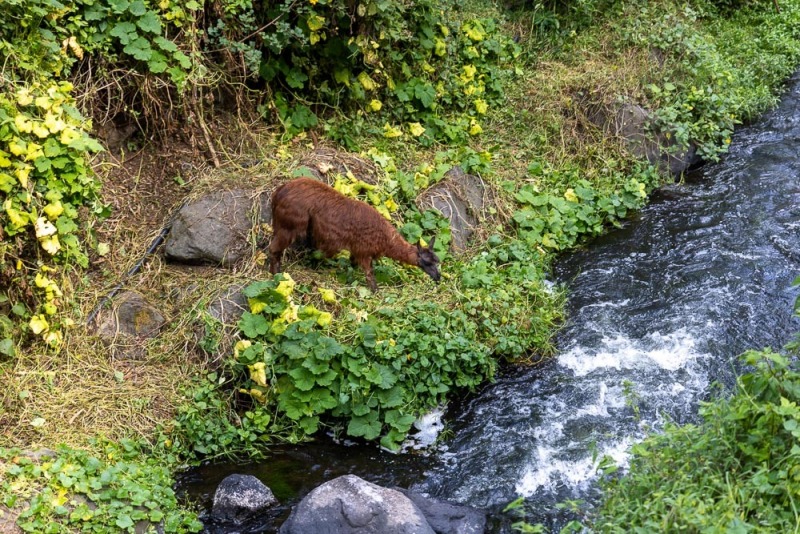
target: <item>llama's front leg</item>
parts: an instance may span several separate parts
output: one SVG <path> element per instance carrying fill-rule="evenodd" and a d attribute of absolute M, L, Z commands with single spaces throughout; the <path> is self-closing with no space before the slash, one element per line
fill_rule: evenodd
<path fill-rule="evenodd" d="M 281 263 L 284 250 L 290 246 L 293 240 L 291 236 L 287 236 L 282 233 L 275 233 L 269 246 L 270 266 L 269 270 L 272 275 L 281 272 Z"/>
<path fill-rule="evenodd" d="M 373 271 L 372 264 L 372 258 L 368 257 L 366 258 L 358 258 L 357 262 L 364 272 L 368 286 L 373 293 L 377 292 L 377 286 Z"/>

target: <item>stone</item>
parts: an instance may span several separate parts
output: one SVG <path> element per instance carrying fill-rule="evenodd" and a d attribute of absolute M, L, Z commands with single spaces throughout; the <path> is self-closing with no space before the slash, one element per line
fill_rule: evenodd
<path fill-rule="evenodd" d="M 468 507 L 449 503 L 401 488 L 396 489 L 407 496 L 422 512 L 430 525 L 437 534 L 483 534 L 485 530 L 487 521 L 485 512 Z"/>
<path fill-rule="evenodd" d="M 168 259 L 181 263 L 192 264 L 209 264 L 229 266 L 241 260 L 251 248 L 249 238 L 252 228 L 251 216 L 257 199 L 260 207 L 263 203 L 262 198 L 252 190 L 230 190 L 213 192 L 183 206 L 177 214 L 165 244 L 165 253 Z"/>
<path fill-rule="evenodd" d="M 105 344 L 114 348 L 116 355 L 121 355 L 133 359 L 143 356 L 144 352 L 143 343 L 148 339 L 156 336 L 166 321 L 160 311 L 145 300 L 140 294 L 130 291 L 121 293 L 113 299 L 112 310 L 100 314 L 98 319 L 97 334 Z"/>
<path fill-rule="evenodd" d="M 0 503 L 0 534 L 20 534 L 23 532 L 21 528 L 16 525 L 16 521 L 23 510 L 20 508 L 10 509 Z"/>
<path fill-rule="evenodd" d="M 619 137 L 631 154 L 656 166 L 663 172 L 674 174 L 680 174 L 699 162 L 699 158 L 696 153 L 696 147 L 693 143 L 688 147 L 681 147 L 671 133 L 654 130 L 654 115 L 640 105 L 624 102 L 607 108 L 600 106 L 593 106 L 587 114 L 589 120 L 609 135 Z"/>
<path fill-rule="evenodd" d="M 257 478 L 251 475 L 244 475 L 234 474 L 227 477 L 220 483 L 215 492 L 212 509 L 212 514 L 215 522 L 219 525 L 227 524 L 237 526 L 244 525 L 255 518 L 269 508 L 278 503 L 271 490 Z"/>
<path fill-rule="evenodd" d="M 235 344 L 239 338 L 239 330 L 237 326 L 238 321 L 244 312 L 249 310 L 247 299 L 243 293 L 244 284 L 234 284 L 216 294 L 209 302 L 206 312 L 213 321 L 205 321 L 200 327 L 198 338 L 202 350 L 208 354 L 215 355 L 228 355 L 232 353 Z"/>
<path fill-rule="evenodd" d="M 280 534 L 436 534 L 420 510 L 409 498 L 399 491 L 378 486 L 353 475 L 345 475 L 327 482 L 316 488 L 294 507 L 288 519 L 280 528 Z"/>
<path fill-rule="evenodd" d="M 479 224 L 479 219 L 482 215 L 487 191 L 486 185 L 480 177 L 465 173 L 460 167 L 455 167 L 446 173 L 443 180 L 428 189 L 418 198 L 417 203 L 420 210 L 435 209 L 450 221 L 451 237 L 451 249 L 455 252 L 464 251 Z"/>

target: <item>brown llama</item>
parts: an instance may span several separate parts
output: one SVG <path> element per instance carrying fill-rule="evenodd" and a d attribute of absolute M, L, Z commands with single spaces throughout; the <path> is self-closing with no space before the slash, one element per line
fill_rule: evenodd
<path fill-rule="evenodd" d="M 364 202 L 349 198 L 322 182 L 308 178 L 297 178 L 278 187 L 272 195 L 272 211 L 273 237 L 269 246 L 270 258 L 270 272 L 274 274 L 280 272 L 283 253 L 297 238 L 310 238 L 312 245 L 330 258 L 342 250 L 349 250 L 352 266 L 359 266 L 364 271 L 368 285 L 373 292 L 377 291 L 372 265 L 373 260 L 384 256 L 403 263 L 419 267 L 435 281 L 440 280 L 439 259 L 432 250 L 435 238 L 431 239 L 429 247 L 408 244 L 395 227 L 371 206 Z"/>

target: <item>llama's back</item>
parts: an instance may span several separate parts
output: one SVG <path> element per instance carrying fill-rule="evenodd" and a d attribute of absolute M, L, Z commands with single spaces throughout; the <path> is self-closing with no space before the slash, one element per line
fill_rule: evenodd
<path fill-rule="evenodd" d="M 394 227 L 372 207 L 365 203 L 345 196 L 323 183 L 309 178 L 299 178 L 278 188 L 273 195 L 273 222 L 276 232 L 282 228 L 293 229 L 310 229 L 315 247 L 330 257 L 343 250 L 349 250 L 353 256 L 374 257 L 381 255 L 388 241 L 399 235 Z"/>

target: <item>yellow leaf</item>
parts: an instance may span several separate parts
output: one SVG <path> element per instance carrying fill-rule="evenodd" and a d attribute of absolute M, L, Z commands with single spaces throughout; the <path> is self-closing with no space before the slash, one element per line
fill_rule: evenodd
<path fill-rule="evenodd" d="M 287 274 L 283 273 L 284 280 L 281 281 L 276 288 L 276 292 L 277 292 L 289 300 L 292 294 L 295 284 L 294 280 Z"/>
<path fill-rule="evenodd" d="M 384 126 L 384 131 L 383 136 L 387 138 L 395 138 L 400 137 L 403 135 L 401 130 L 399 128 L 393 127 L 386 123 Z"/>
<path fill-rule="evenodd" d="M 316 43 L 320 41 L 320 34 L 316 32 L 311 32 L 309 36 L 309 41 L 311 45 L 315 45 Z"/>
<path fill-rule="evenodd" d="M 437 56 L 442 57 L 447 54 L 447 49 L 445 41 L 441 39 L 437 38 L 435 41 L 435 47 L 434 52 Z"/>
<path fill-rule="evenodd" d="M 473 119 L 471 122 L 470 127 L 468 131 L 469 134 L 473 136 L 477 135 L 483 132 L 482 128 L 478 122 Z"/>
<path fill-rule="evenodd" d="M 49 325 L 44 316 L 45 315 L 34 315 L 29 322 L 29 326 L 34 335 L 38 335 L 48 330 L 49 329 Z"/>
<path fill-rule="evenodd" d="M 477 112 L 482 115 L 486 113 L 488 109 L 488 105 L 485 100 L 480 99 L 476 99 L 474 102 L 474 106 L 475 106 Z"/>
<path fill-rule="evenodd" d="M 45 117 L 44 121 L 44 125 L 50 132 L 54 133 L 58 133 L 66 128 L 66 123 L 50 111 L 48 111 Z"/>
<path fill-rule="evenodd" d="M 46 316 L 47 315 L 54 315 L 57 311 L 57 307 L 53 304 L 49 302 L 43 305 L 42 308 Z"/>
<path fill-rule="evenodd" d="M 45 334 L 44 340 L 50 347 L 55 349 L 59 347 L 62 343 L 63 339 L 61 332 L 57 331 L 52 331 Z"/>
<path fill-rule="evenodd" d="M 37 273 L 34 281 L 36 287 L 43 289 L 48 287 L 53 282 L 47 277 L 41 273 Z"/>
<path fill-rule="evenodd" d="M 51 236 L 39 239 L 41 247 L 51 255 L 55 255 L 61 248 L 57 235 L 53 235 Z"/>
<path fill-rule="evenodd" d="M 266 379 L 265 364 L 264 362 L 256 362 L 255 364 L 247 366 L 250 371 L 250 378 L 258 385 L 266 387 L 267 385 Z"/>
<path fill-rule="evenodd" d="M 266 303 L 258 299 L 248 299 L 249 308 L 251 313 L 255 314 L 259 313 L 265 309 L 267 305 Z"/>
<path fill-rule="evenodd" d="M 578 198 L 573 188 L 569 188 L 565 191 L 564 195 L 565 199 L 571 202 L 575 202 L 576 203 L 578 202 Z"/>
<path fill-rule="evenodd" d="M 63 145 L 68 145 L 81 137 L 80 133 L 71 127 L 67 127 L 61 132 L 60 141 Z"/>
<path fill-rule="evenodd" d="M 309 29 L 313 32 L 320 30 L 324 26 L 325 20 L 322 16 L 314 15 L 309 18 L 307 22 Z"/>
<path fill-rule="evenodd" d="M 290 303 L 285 310 L 281 313 L 280 319 L 287 323 L 297 322 L 298 318 L 298 311 L 299 307 L 296 304 Z"/>
<path fill-rule="evenodd" d="M 368 106 L 371 111 L 379 111 L 382 107 L 382 103 L 378 100 L 375 99 L 371 100 Z"/>
<path fill-rule="evenodd" d="M 334 291 L 330 289 L 319 287 L 318 291 L 321 295 L 323 302 L 328 303 L 336 303 L 337 299 Z"/>
<path fill-rule="evenodd" d="M 31 133 L 33 128 L 33 123 L 29 118 L 22 114 L 15 115 L 14 122 L 16 127 L 18 131 L 25 133 Z"/>
<path fill-rule="evenodd" d="M 17 93 L 17 101 L 18 105 L 22 106 L 26 106 L 30 105 L 33 101 L 33 97 L 32 97 L 28 88 L 22 88 Z"/>
<path fill-rule="evenodd" d="M 463 83 L 467 83 L 474 79 L 475 75 L 477 72 L 477 68 L 473 65 L 466 65 L 462 67 L 463 73 L 459 77 Z"/>
<path fill-rule="evenodd" d="M 40 123 L 35 123 L 32 130 L 33 134 L 42 139 L 46 138 L 50 135 L 50 131 L 44 124 Z"/>
<path fill-rule="evenodd" d="M 9 150 L 12 154 L 16 156 L 20 156 L 26 153 L 27 147 L 26 142 L 18 138 L 14 138 L 9 144 Z"/>
<path fill-rule="evenodd" d="M 368 74 L 364 71 L 362 71 L 357 78 L 359 82 L 366 91 L 372 91 L 376 89 L 377 85 Z"/>
<path fill-rule="evenodd" d="M 397 211 L 399 207 L 395 201 L 390 198 L 386 200 L 385 199 L 384 203 L 387 209 L 391 212 L 395 212 Z"/>
<path fill-rule="evenodd" d="M 32 168 L 28 166 L 27 166 L 16 169 L 15 174 L 22 187 L 27 189 L 28 185 L 28 180 L 31 169 Z"/>
<path fill-rule="evenodd" d="M 52 102 L 50 98 L 46 96 L 40 96 L 35 99 L 35 105 L 40 108 L 44 109 L 48 109 L 52 106 Z"/>
<path fill-rule="evenodd" d="M 55 202 L 51 203 L 44 206 L 43 210 L 47 216 L 51 221 L 56 219 L 64 212 L 64 208 L 60 201 Z"/>
<path fill-rule="evenodd" d="M 31 221 L 28 213 L 14 209 L 10 197 L 3 203 L 3 207 L 8 218 L 15 228 L 21 228 L 25 226 Z"/>
<path fill-rule="evenodd" d="M 235 344 L 234 349 L 234 355 L 237 360 L 241 353 L 252 345 L 252 342 L 249 340 L 240 340 Z"/>
<path fill-rule="evenodd" d="M 328 312 L 321 312 L 317 318 L 317 324 L 322 327 L 326 327 L 330 325 L 332 318 L 332 314 Z"/>
<path fill-rule="evenodd" d="M 419 122 L 409 123 L 409 129 L 412 134 L 416 137 L 418 137 L 425 133 L 425 129 Z"/>
<path fill-rule="evenodd" d="M 249 391 L 249 394 L 258 401 L 262 403 L 266 403 L 266 397 L 263 392 L 259 389 L 255 388 L 251 388 Z"/>

